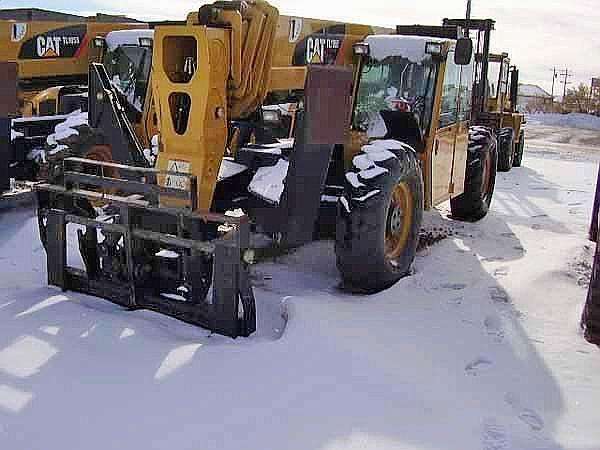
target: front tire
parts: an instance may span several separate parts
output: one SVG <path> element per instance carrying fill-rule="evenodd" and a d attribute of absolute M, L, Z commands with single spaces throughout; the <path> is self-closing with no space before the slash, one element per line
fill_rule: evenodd
<path fill-rule="evenodd" d="M 485 127 L 472 127 L 469 131 L 469 140 L 464 190 L 462 194 L 451 199 L 451 206 L 452 216 L 460 220 L 473 221 L 478 221 L 487 215 L 492 200 L 495 184 L 498 157 L 496 147 L 496 140 L 492 131 Z"/>
<path fill-rule="evenodd" d="M 515 154 L 515 138 L 513 128 L 503 128 L 498 131 L 498 171 L 506 172 L 510 171 L 513 166 L 513 161 Z"/>
<path fill-rule="evenodd" d="M 341 274 L 345 287 L 355 291 L 371 293 L 386 289 L 403 277 L 408 274 L 416 253 L 422 219 L 424 200 L 422 175 L 420 165 L 413 149 L 405 144 L 398 143 L 397 148 L 384 149 L 377 155 L 370 152 L 361 152 L 353 159 L 353 168 L 346 176 L 345 194 L 338 205 L 338 214 L 336 234 L 336 249 L 337 267 Z M 369 160 L 374 165 L 368 169 Z M 376 177 L 370 175 L 380 172 Z M 390 158 L 381 160 L 386 155 Z"/>

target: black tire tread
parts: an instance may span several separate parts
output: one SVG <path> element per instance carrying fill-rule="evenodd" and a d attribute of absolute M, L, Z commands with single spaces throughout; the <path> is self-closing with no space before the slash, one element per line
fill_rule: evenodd
<path fill-rule="evenodd" d="M 515 152 L 515 156 L 513 162 L 513 167 L 521 167 L 524 151 L 524 131 L 521 131 L 520 134 L 518 142 L 516 146 Z"/>
<path fill-rule="evenodd" d="M 338 205 L 338 215 L 336 231 L 336 254 L 337 266 L 342 276 L 345 286 L 355 291 L 371 293 L 387 288 L 409 273 L 417 249 L 423 209 L 423 183 L 420 165 L 413 149 L 406 144 L 402 150 L 390 150 L 397 157 L 376 163 L 388 172 L 372 179 L 358 179 L 365 185 L 358 188 L 346 181 L 344 198 L 350 208 L 349 212 L 341 201 Z M 389 198 L 395 186 L 400 181 L 406 181 L 415 193 L 413 213 L 413 222 L 408 242 L 402 255 L 395 263 L 393 268 L 386 260 L 384 239 Z M 379 193 L 363 201 L 357 199 L 378 189 Z M 354 166 L 351 171 L 358 174 L 360 170 Z"/>
<path fill-rule="evenodd" d="M 451 199 L 451 206 L 452 216 L 460 220 L 471 221 L 476 221 L 480 220 L 487 215 L 490 206 L 494 191 L 498 157 L 496 146 L 496 140 L 493 131 L 486 127 L 475 126 L 470 128 L 469 133 L 469 140 L 465 180 L 464 193 Z M 488 152 L 492 154 L 491 180 L 490 181 L 488 191 L 485 196 L 481 191 L 483 171 L 483 162 L 486 157 Z"/>
<path fill-rule="evenodd" d="M 510 171 L 513 166 L 513 162 L 515 154 L 515 143 L 514 130 L 509 127 L 498 129 L 498 142 L 497 146 L 498 160 L 498 171 L 506 172 Z"/>

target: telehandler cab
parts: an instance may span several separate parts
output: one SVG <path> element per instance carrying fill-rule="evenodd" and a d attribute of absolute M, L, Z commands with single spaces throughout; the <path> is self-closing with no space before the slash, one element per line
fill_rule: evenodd
<path fill-rule="evenodd" d="M 395 34 L 340 34 L 343 24 L 306 30 L 312 19 L 279 17 L 278 11 L 264 1 L 248 2 L 217 2 L 189 15 L 186 24 L 155 28 L 150 92 L 159 136 L 156 164 L 151 168 L 103 66 L 92 64 L 90 81 L 90 125 L 98 140 L 73 158 L 67 155 L 53 166 L 49 182 L 38 186 L 40 234 L 47 250 L 49 284 L 103 297 L 129 308 L 149 308 L 233 337 L 250 335 L 255 329 L 255 304 L 247 268 L 253 257 L 249 235 L 259 233 L 270 235 L 279 246 L 295 247 L 313 240 L 320 225 L 334 223 L 337 263 L 345 288 L 366 292 L 383 290 L 408 273 L 417 248 L 423 210 L 450 199 L 454 217 L 475 221 L 486 215 L 493 192 L 497 158 L 494 135 L 483 127 L 469 128 L 473 73 L 472 44 L 457 27 L 449 37 L 437 38 Z M 292 140 L 281 140 L 264 133 L 263 105 L 273 98 L 297 101 Z M 79 225 L 78 240 L 85 269 L 68 267 L 66 257 L 68 223 Z M 293 60 L 281 57 L 293 49 Z M 276 40 L 283 32 L 288 43 Z"/>

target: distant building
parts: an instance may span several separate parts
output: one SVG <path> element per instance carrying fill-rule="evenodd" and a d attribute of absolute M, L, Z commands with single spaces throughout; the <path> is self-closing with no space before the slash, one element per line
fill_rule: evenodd
<path fill-rule="evenodd" d="M 0 10 L 0 20 L 29 21 L 41 21 L 64 22 L 88 22 L 111 23 L 142 23 L 140 21 L 119 15 L 110 15 L 98 13 L 94 16 L 87 16 L 87 17 L 48 10 L 36 8 L 16 8 L 14 9 L 4 9 Z"/>
<path fill-rule="evenodd" d="M 517 106 L 519 111 L 526 112 L 540 112 L 551 111 L 552 107 L 552 95 L 547 92 L 539 86 L 531 84 L 519 84 Z"/>

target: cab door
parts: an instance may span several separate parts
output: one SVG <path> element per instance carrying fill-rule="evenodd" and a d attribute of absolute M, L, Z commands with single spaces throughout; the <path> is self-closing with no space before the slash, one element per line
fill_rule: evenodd
<path fill-rule="evenodd" d="M 459 108 L 459 97 L 460 67 L 454 63 L 454 51 L 449 51 L 445 67 L 439 120 L 433 143 L 432 156 L 432 174 L 431 191 L 432 207 L 450 198 L 454 159 L 454 152 L 459 126 L 458 114 Z"/>
<path fill-rule="evenodd" d="M 471 115 L 471 111 L 473 79 L 473 60 L 469 65 L 461 66 L 460 71 L 459 94 L 459 105 L 456 137 L 455 142 L 452 176 L 450 187 L 450 193 L 451 197 L 459 195 L 464 192 L 464 188 L 468 150 L 468 137 Z"/>

